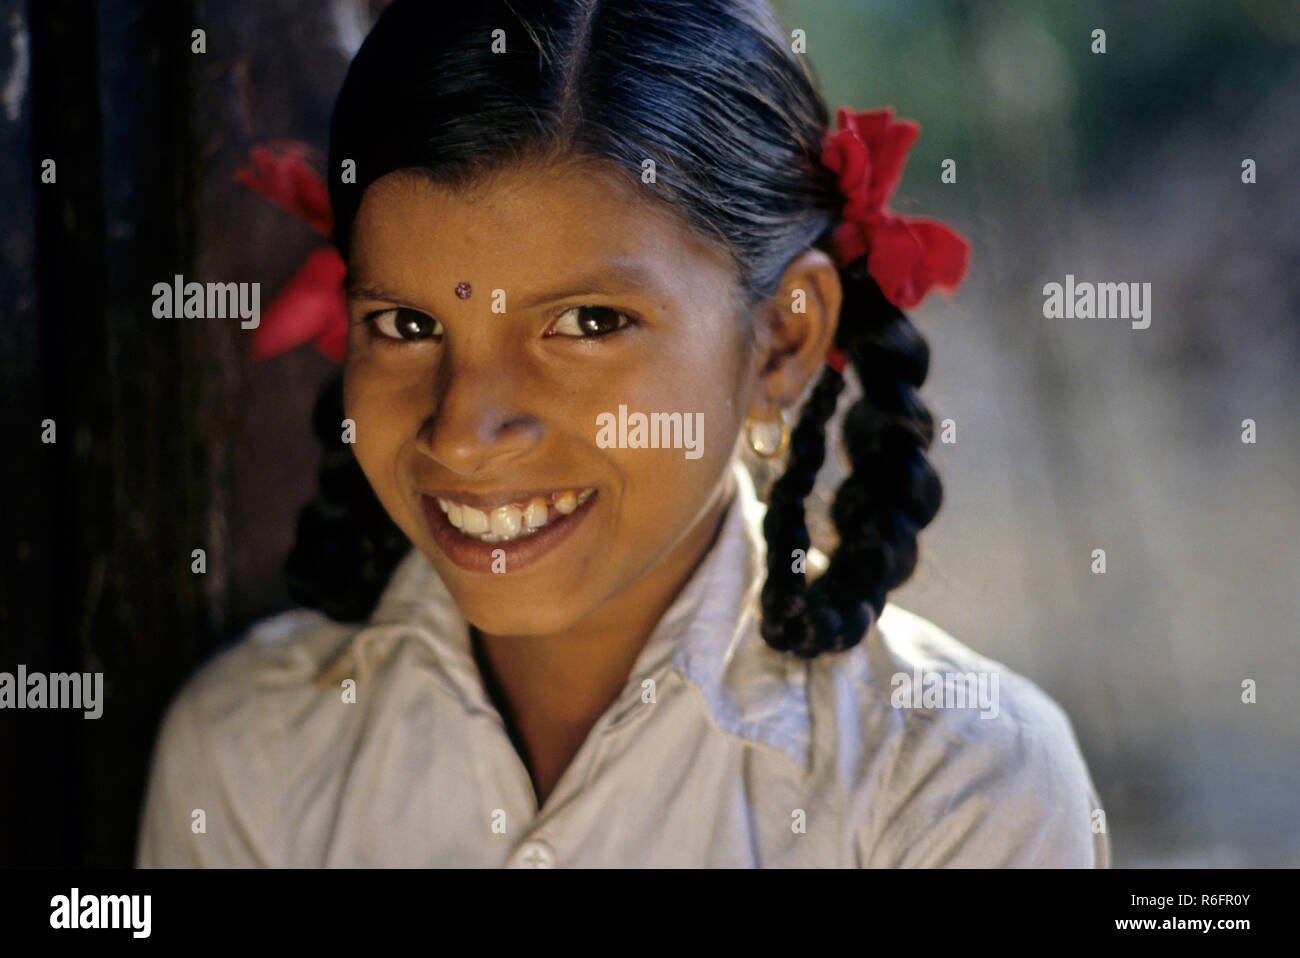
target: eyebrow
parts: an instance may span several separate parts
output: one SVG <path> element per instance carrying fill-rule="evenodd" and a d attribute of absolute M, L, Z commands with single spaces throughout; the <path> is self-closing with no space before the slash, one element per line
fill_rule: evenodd
<path fill-rule="evenodd" d="M 352 269 L 348 269 L 345 275 L 343 287 L 347 296 L 354 298 L 389 301 L 416 308 L 413 303 L 408 302 L 405 297 L 390 291 L 377 284 L 360 280 L 355 274 Z"/>
<path fill-rule="evenodd" d="M 534 294 L 511 305 L 515 309 L 528 309 L 562 299 L 592 294 L 611 295 L 632 292 L 644 292 L 658 288 L 658 277 L 653 271 L 633 261 L 609 261 L 600 269 L 582 277 Z M 355 298 L 381 300 L 400 304 L 425 311 L 403 296 L 388 290 L 377 284 L 362 280 L 349 269 L 345 277 L 344 286 L 347 295 Z"/>
<path fill-rule="evenodd" d="M 611 295 L 632 292 L 643 292 L 658 288 L 658 278 L 651 270 L 631 261 L 620 262 L 616 261 L 607 264 L 599 270 L 579 278 L 537 293 L 516 304 L 518 308 L 526 309 L 563 299 L 592 294 Z"/>

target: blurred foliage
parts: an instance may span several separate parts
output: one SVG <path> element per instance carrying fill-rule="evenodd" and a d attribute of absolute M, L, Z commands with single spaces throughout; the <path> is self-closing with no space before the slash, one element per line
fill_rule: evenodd
<path fill-rule="evenodd" d="M 1098 187 L 1131 159 L 1132 153 L 1190 118 L 1210 113 L 1245 113 L 1300 62 L 1300 4 L 1291 0 L 1163 0 L 1140 3 L 1106 0 L 1086 4 L 1017 0 L 771 0 L 786 30 L 806 30 L 808 57 L 832 111 L 842 103 L 862 110 L 887 105 L 922 123 L 924 132 L 913 153 L 918 164 L 971 151 L 987 124 L 1056 122 L 1069 131 L 1069 155 L 1083 187 Z M 1093 29 L 1106 30 L 1106 54 L 1091 53 Z M 1043 160 L 1060 155 L 1050 147 L 1038 154 Z"/>

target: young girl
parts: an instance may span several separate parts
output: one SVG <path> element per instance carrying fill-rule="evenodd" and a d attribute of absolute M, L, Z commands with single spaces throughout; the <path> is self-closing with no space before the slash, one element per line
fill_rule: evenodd
<path fill-rule="evenodd" d="M 141 865 L 396 866 L 1105 866 L 1104 818 L 1067 717 L 1037 686 L 885 600 L 916 566 L 917 534 L 938 512 L 942 487 L 926 456 L 933 420 L 916 393 L 927 373 L 928 346 L 900 309 L 964 273 L 966 243 L 940 223 L 907 221 L 883 210 L 918 128 L 882 112 L 830 117 L 805 67 L 761 0 L 492 0 L 457 5 L 395 0 L 352 63 L 333 118 L 329 169 L 335 243 L 347 268 L 347 343 L 342 392 L 325 396 L 316 419 L 327 448 L 320 498 L 304 513 L 289 571 L 303 608 L 268 619 L 200 669 L 170 707 L 157 743 L 138 852 Z M 840 540 L 828 562 L 811 546 L 803 509 L 827 450 L 824 431 L 851 368 L 864 393 L 844 414 L 843 452 L 851 468 L 830 511 Z M 739 456 L 746 445 L 762 458 L 789 457 L 764 507 Z M 792 431 L 785 414 L 805 396 Z"/>

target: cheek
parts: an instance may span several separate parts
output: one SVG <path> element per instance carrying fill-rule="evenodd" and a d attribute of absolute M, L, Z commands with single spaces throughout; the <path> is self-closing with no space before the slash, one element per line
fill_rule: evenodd
<path fill-rule="evenodd" d="M 731 462 L 747 405 L 741 398 L 740 365 L 733 355 L 715 344 L 706 351 L 685 351 L 656 365 L 649 374 L 623 380 L 600 393 L 607 406 L 601 408 L 617 422 L 619 403 L 627 406 L 626 414 L 678 413 L 683 417 L 679 448 L 608 448 L 600 450 L 625 480 L 630 509 L 619 520 L 635 528 L 637 536 L 653 539 L 669 536 L 693 519 Z"/>
<path fill-rule="evenodd" d="M 376 493 L 390 510 L 397 490 L 398 462 L 404 448 L 409 445 L 419 428 L 420 411 L 398 393 L 384 386 L 388 377 L 370 375 L 365 366 L 349 365 L 344 372 L 344 415 L 355 424 L 353 452 Z"/>
<path fill-rule="evenodd" d="M 645 411 L 680 412 L 702 425 L 704 438 L 701 457 L 680 461 L 678 468 L 689 472 L 714 471 L 721 461 L 729 459 L 748 404 L 740 399 L 743 390 L 738 352 L 740 345 L 718 338 L 711 342 L 695 342 L 659 370 L 652 383 L 647 383 L 638 400 Z"/>

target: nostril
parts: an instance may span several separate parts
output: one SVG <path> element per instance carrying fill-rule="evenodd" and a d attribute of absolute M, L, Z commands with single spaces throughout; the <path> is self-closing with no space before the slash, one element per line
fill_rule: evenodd
<path fill-rule="evenodd" d="M 534 417 L 526 415 L 520 415 L 506 423 L 501 427 L 502 431 L 531 431 L 540 427 L 540 422 Z"/>
<path fill-rule="evenodd" d="M 416 437 L 416 445 L 424 455 L 458 474 L 471 474 L 507 456 L 516 456 L 534 448 L 542 437 L 542 424 L 536 417 L 526 414 L 502 414 L 492 409 L 490 404 L 480 404 L 474 408 L 444 403 L 439 410 L 424 421 Z"/>

